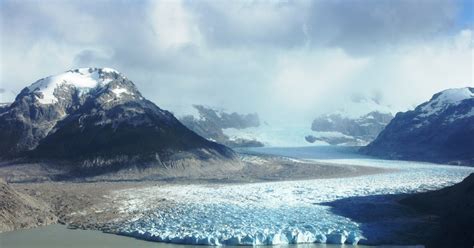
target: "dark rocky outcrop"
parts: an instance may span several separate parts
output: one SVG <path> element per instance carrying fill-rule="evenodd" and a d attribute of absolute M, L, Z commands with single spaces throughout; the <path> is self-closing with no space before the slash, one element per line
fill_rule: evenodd
<path fill-rule="evenodd" d="M 401 203 L 412 207 L 424 213 L 436 216 L 439 223 L 439 229 L 431 235 L 427 240 L 427 247 L 474 247 L 474 173 L 465 178 L 461 183 L 443 189 L 429 192 L 416 194 L 401 200 Z"/>
<path fill-rule="evenodd" d="M 305 135 L 305 140 L 310 143 L 313 143 L 317 141 L 318 139 L 318 138 L 312 135 L 307 135 L 306 137 Z"/>
<path fill-rule="evenodd" d="M 449 89 L 436 94 L 429 101 L 417 106 L 414 110 L 405 112 L 398 113 L 395 117 L 379 135 L 376 139 L 361 151 L 370 155 L 391 159 L 415 160 L 442 163 L 446 163 L 468 165 L 474 165 L 474 88 L 462 88 L 458 89 Z"/>

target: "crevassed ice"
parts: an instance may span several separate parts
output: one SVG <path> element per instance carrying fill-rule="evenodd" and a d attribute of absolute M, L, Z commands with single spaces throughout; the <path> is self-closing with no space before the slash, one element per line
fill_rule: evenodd
<path fill-rule="evenodd" d="M 343 159 L 334 161 L 363 165 L 374 165 L 389 168 L 399 168 L 398 172 L 352 178 L 326 179 L 233 185 L 180 185 L 158 186 L 139 189 L 116 191 L 117 197 L 122 205 L 121 210 L 131 213 L 139 212 L 136 218 L 120 227 L 120 233 L 143 239 L 174 243 L 216 245 L 268 245 L 298 243 L 310 243 L 357 244 L 364 235 L 355 221 L 332 213 L 329 207 L 319 204 L 353 196 L 363 196 L 379 194 L 389 194 L 408 193 L 436 189 L 459 182 L 470 173 L 474 172 L 474 168 L 436 165 L 423 163 L 360 159 Z M 168 200 L 166 205 L 157 205 L 158 200 L 163 197 Z"/>
<path fill-rule="evenodd" d="M 123 228 L 121 233 L 149 240 L 163 242 L 210 245 L 271 245 L 295 243 L 344 243 L 357 244 L 362 235 L 358 230 L 358 225 L 343 217 L 333 218 L 323 206 L 311 207 L 287 207 L 271 208 L 251 206 L 245 207 L 228 204 L 190 204 L 184 203 L 169 209 L 158 209 Z M 331 222 L 325 222 L 324 219 L 331 219 Z"/>

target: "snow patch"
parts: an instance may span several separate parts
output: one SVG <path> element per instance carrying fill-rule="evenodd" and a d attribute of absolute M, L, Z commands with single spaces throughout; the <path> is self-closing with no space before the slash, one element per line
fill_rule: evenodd
<path fill-rule="evenodd" d="M 312 135 L 313 134 L 318 137 L 338 138 L 344 138 L 353 139 L 354 137 L 346 135 L 340 132 L 334 131 L 312 131 Z"/>
<path fill-rule="evenodd" d="M 102 72 L 104 72 L 104 69 L 94 68 L 79 68 L 81 69 L 72 70 L 56 75 L 41 79 L 34 83 L 28 87 L 29 92 L 36 92 L 41 94 L 37 99 L 41 104 L 53 104 L 58 102 L 58 98 L 54 94 L 55 90 L 59 87 L 63 85 L 69 85 L 78 89 L 84 93 L 100 85 L 108 84 L 111 80 L 111 78 L 105 76 Z M 119 73 L 114 70 L 109 68 L 105 68 L 105 72 L 111 73 L 112 72 Z"/>
<path fill-rule="evenodd" d="M 116 89 L 112 89 L 112 92 L 118 97 L 119 97 L 123 94 L 134 95 L 130 93 L 127 89 L 123 88 L 114 88 Z"/>
<path fill-rule="evenodd" d="M 106 73 L 113 73 L 120 74 L 117 70 L 110 68 L 102 68 L 102 71 Z"/>
<path fill-rule="evenodd" d="M 468 118 L 473 117 L 474 117 L 474 108 L 470 108 L 472 109 L 466 113 L 462 114 L 458 113 L 456 113 L 448 119 L 448 122 L 452 122 L 451 123 L 460 119 Z"/>
<path fill-rule="evenodd" d="M 423 113 L 418 116 L 422 117 L 426 117 L 440 112 L 446 108 L 451 105 L 456 105 L 466 99 L 474 98 L 474 93 L 467 87 L 465 88 L 449 89 L 441 92 L 435 97 L 429 101 L 426 105 L 422 106 L 421 109 L 424 113 Z"/>

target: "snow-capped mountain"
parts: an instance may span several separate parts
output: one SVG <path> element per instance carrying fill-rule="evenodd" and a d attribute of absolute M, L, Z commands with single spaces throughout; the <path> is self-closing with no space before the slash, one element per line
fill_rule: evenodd
<path fill-rule="evenodd" d="M 151 102 L 144 98 L 132 82 L 119 72 L 108 68 L 84 68 L 69 71 L 39 80 L 22 90 L 13 103 L 0 112 L 0 156 L 5 158 L 26 157 L 42 160 L 66 162 L 79 171 L 85 173 L 96 173 L 116 170 L 128 165 L 162 165 L 170 161 L 191 157 L 202 160 L 211 159 L 231 159 L 235 156 L 232 150 L 203 138 L 193 132 L 180 123 L 170 112 L 161 109 Z"/>
<path fill-rule="evenodd" d="M 358 117 L 352 117 L 344 115 L 340 113 L 330 114 L 323 115 L 313 120 L 311 130 L 315 132 L 305 137 L 308 142 L 312 143 L 316 141 L 323 141 L 331 145 L 366 145 L 375 138 L 390 121 L 394 116 L 389 112 L 385 113 L 377 111 L 373 111 Z"/>
<path fill-rule="evenodd" d="M 389 158 L 460 164 L 474 165 L 474 88 L 468 87 L 463 88 L 450 89 L 434 94 L 430 101 L 417 106 L 414 110 L 397 114 L 395 117 L 379 135 L 375 140 L 362 150 L 367 154 Z"/>
<path fill-rule="evenodd" d="M 249 137 L 240 135 L 231 135 L 227 134 L 226 130 L 243 130 L 254 127 L 260 127 L 259 115 L 255 113 L 251 114 L 241 114 L 234 112 L 230 113 L 223 111 L 200 105 L 192 105 L 197 112 L 196 116 L 191 114 L 185 115 L 179 118 L 184 125 L 198 134 L 210 140 L 232 147 L 258 147 L 263 146 L 263 143 L 253 137 Z"/>
<path fill-rule="evenodd" d="M 315 138 L 318 140 L 324 141 L 332 145 L 338 145 L 342 144 L 351 145 L 365 145 L 374 139 L 390 121 L 394 117 L 389 113 L 382 113 L 374 111 L 359 117 L 355 118 L 346 117 L 339 114 L 324 115 L 314 120 L 311 128 L 315 133 Z"/>

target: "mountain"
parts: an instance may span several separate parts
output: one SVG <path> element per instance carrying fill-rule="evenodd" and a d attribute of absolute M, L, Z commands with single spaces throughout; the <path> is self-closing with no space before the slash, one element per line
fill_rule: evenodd
<path fill-rule="evenodd" d="M 260 127 L 259 115 L 255 113 L 251 114 L 241 114 L 234 112 L 230 113 L 223 111 L 221 111 L 200 105 L 192 105 L 198 112 L 198 116 L 190 115 L 185 115 L 179 119 L 184 125 L 198 134 L 208 139 L 225 145 L 231 147 L 257 147 L 264 146 L 263 143 L 253 138 L 240 137 L 239 135 L 229 135 L 225 134 L 230 130 L 241 130 L 253 127 Z"/>
<path fill-rule="evenodd" d="M 386 127 L 373 142 L 360 151 L 370 155 L 393 159 L 415 160 L 442 163 L 474 165 L 474 88 L 466 87 L 467 88 L 449 89 L 435 94 L 429 101 L 417 106 L 414 110 L 405 112 L 398 113 L 395 117 Z"/>
<path fill-rule="evenodd" d="M 472 247 L 474 244 L 474 173 L 471 174 L 461 182 L 452 186 L 438 190 L 411 195 L 401 200 L 401 203 L 411 206 L 422 212 L 437 216 L 439 221 L 439 229 L 429 238 L 427 247 Z"/>
<path fill-rule="evenodd" d="M 186 160 L 200 161 L 233 159 L 237 156 L 231 149 L 203 138 L 181 124 L 170 112 L 161 109 L 150 101 L 144 98 L 132 82 L 119 72 L 108 68 L 83 68 L 65 72 L 61 74 L 41 79 L 22 90 L 13 103 L 0 113 L 0 157 L 5 159 L 22 158 L 38 161 L 45 161 L 70 168 L 73 173 L 83 175 L 96 174 L 118 170 L 128 166 L 167 166 L 179 164 Z"/>
<path fill-rule="evenodd" d="M 4 111 L 11 103 L 0 103 L 0 113 Z"/>
<path fill-rule="evenodd" d="M 390 121 L 393 117 L 394 112 L 391 106 L 387 105 L 382 102 L 383 98 L 380 94 L 356 94 L 349 98 L 340 99 L 331 112 L 318 116 L 312 121 L 311 128 L 312 132 L 305 136 L 305 140 L 310 143 L 319 143 L 333 145 L 338 145 L 361 146 L 366 145 L 376 138 L 377 136 Z"/>
<path fill-rule="evenodd" d="M 339 113 L 323 115 L 313 120 L 311 128 L 314 133 L 305 137 L 308 142 L 313 143 L 316 141 L 323 141 L 331 145 L 365 145 L 377 137 L 377 136 L 390 121 L 393 117 L 391 113 L 384 113 L 377 111 L 373 111 L 358 117 L 351 117 L 345 116 Z"/>

